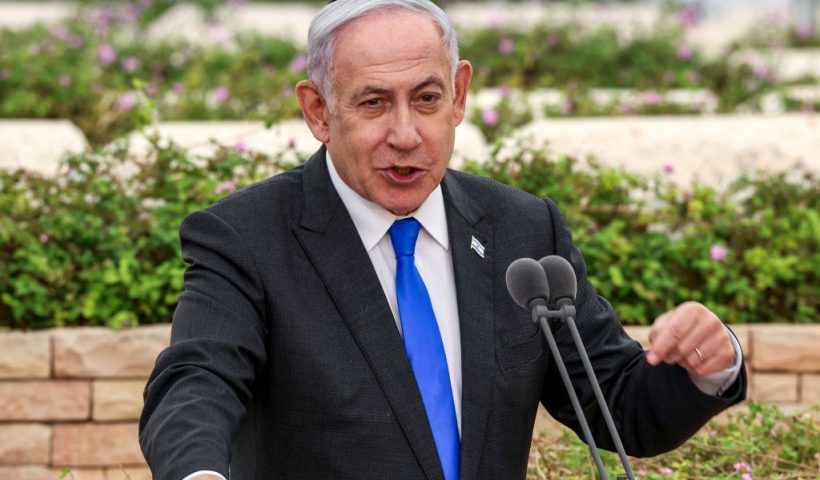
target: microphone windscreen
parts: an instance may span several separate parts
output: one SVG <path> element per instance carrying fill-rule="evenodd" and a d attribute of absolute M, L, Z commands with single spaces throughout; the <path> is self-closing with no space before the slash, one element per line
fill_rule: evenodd
<path fill-rule="evenodd" d="M 569 298 L 574 302 L 576 297 L 577 289 L 577 282 L 575 272 L 571 264 L 565 258 L 555 255 L 552 255 L 541 258 L 538 263 L 543 267 L 551 292 L 551 297 L 555 300 L 562 298 Z"/>
<path fill-rule="evenodd" d="M 506 282 L 508 290 L 514 301 L 524 308 L 529 309 L 532 300 L 540 298 L 546 303 L 549 299 L 549 286 L 547 282 L 547 277 L 544 270 L 538 262 L 530 258 L 521 258 L 511 263 L 506 272 Z"/>

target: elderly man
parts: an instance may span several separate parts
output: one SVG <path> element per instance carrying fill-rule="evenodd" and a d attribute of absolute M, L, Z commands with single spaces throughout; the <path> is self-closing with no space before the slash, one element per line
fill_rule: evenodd
<path fill-rule="evenodd" d="M 508 295 L 503 278 L 507 267 L 516 258 L 561 255 L 572 263 L 578 277 L 577 311 L 581 333 L 629 454 L 652 455 L 678 446 L 714 414 L 745 397 L 745 379 L 736 342 L 717 317 L 700 304 L 686 303 L 655 320 L 648 353 L 625 335 L 609 304 L 589 285 L 583 260 L 554 204 L 491 181 L 447 170 L 457 125 L 463 120 L 472 66 L 458 57 L 455 35 L 446 14 L 427 0 L 340 0 L 325 7 L 312 22 L 309 40 L 309 78 L 295 88 L 308 126 L 323 146 L 304 166 L 246 188 L 185 219 L 180 231 L 184 257 L 190 265 L 174 319 L 171 346 L 161 354 L 146 389 L 139 440 L 156 479 L 213 478 L 524 479 L 537 405 L 541 401 L 555 418 L 577 430 L 578 424 L 539 329 Z M 591 391 L 579 382 L 578 391 L 599 445 L 612 448 Z M 571 377 L 585 377 L 577 355 L 566 355 Z M 560 326 L 553 331 L 560 345 L 571 351 L 569 334 Z"/>

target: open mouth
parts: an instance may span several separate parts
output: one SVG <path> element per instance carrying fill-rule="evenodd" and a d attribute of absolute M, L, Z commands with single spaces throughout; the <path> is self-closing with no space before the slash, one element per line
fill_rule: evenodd
<path fill-rule="evenodd" d="M 416 169 L 411 167 L 393 167 L 393 169 L 392 170 L 398 174 L 403 176 L 412 174 Z"/>

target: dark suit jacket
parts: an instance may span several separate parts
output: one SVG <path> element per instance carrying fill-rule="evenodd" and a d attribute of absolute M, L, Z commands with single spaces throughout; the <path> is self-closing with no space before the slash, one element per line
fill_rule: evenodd
<path fill-rule="evenodd" d="M 184 260 L 190 264 L 173 322 L 171 346 L 160 355 L 145 391 L 145 406 L 140 424 L 140 443 L 156 479 L 178 480 L 197 469 L 229 472 L 233 479 L 443 479 L 423 404 L 396 325 L 374 269 L 346 209 L 331 184 L 323 148 L 303 166 L 244 189 L 185 219 L 180 230 Z M 507 294 L 505 268 L 516 258 L 558 254 L 570 260 L 578 276 L 578 325 L 628 452 L 648 456 L 678 446 L 715 413 L 744 397 L 746 378 L 742 375 L 724 399 L 703 395 L 679 367 L 649 367 L 639 345 L 625 335 L 609 304 L 595 293 L 587 278 L 583 260 L 554 204 L 484 178 L 447 171 L 443 187 L 455 275 L 462 344 L 462 479 L 524 479 L 537 406 L 540 400 L 554 417 L 578 430 L 570 404 L 539 328 Z M 553 327 L 600 447 L 612 447 L 570 338 L 562 326 Z M 469 248 L 473 235 L 486 247 L 484 259 Z"/>

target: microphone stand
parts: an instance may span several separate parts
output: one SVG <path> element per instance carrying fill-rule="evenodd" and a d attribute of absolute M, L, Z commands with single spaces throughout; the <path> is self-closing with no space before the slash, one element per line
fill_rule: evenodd
<path fill-rule="evenodd" d="M 533 323 L 539 323 L 548 343 L 550 350 L 559 370 L 560 375 L 571 401 L 573 408 L 578 419 L 585 439 L 595 463 L 601 480 L 609 480 L 607 474 L 588 425 L 585 415 L 581 407 L 554 338 L 548 323 L 548 318 L 551 318 L 554 312 L 549 311 L 546 305 L 536 305 L 531 308 Z"/>
<path fill-rule="evenodd" d="M 575 308 L 570 299 L 562 298 L 557 301 L 559 310 L 550 310 L 544 305 L 537 305 L 532 310 L 533 321 L 540 324 L 556 362 L 564 384 L 570 398 L 602 480 L 608 480 L 607 476 L 591 435 L 587 422 L 572 385 L 548 323 L 548 318 L 557 318 L 565 322 L 568 327 L 585 370 L 608 430 L 629 480 L 635 480 L 635 477 L 600 387 L 575 323 Z"/>

